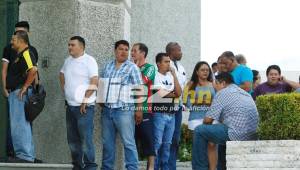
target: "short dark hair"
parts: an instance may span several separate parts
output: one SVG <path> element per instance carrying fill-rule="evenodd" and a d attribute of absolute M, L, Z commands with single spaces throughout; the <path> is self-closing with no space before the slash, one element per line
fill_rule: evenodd
<path fill-rule="evenodd" d="M 15 28 L 20 27 L 22 27 L 28 30 L 29 32 L 30 28 L 29 23 L 26 21 L 19 21 L 21 22 L 18 22 L 15 24 Z"/>
<path fill-rule="evenodd" d="M 14 35 L 18 37 L 18 39 L 22 39 L 26 44 L 29 44 L 29 38 L 27 32 L 22 30 L 18 30 L 20 31 L 16 31 L 15 30 Z"/>
<path fill-rule="evenodd" d="M 217 62 L 215 62 L 210 66 L 212 67 L 217 66 Z"/>
<path fill-rule="evenodd" d="M 232 75 L 231 74 L 226 72 L 223 72 L 221 73 L 216 76 L 215 75 L 215 79 L 219 82 L 223 82 L 223 81 L 227 84 L 232 84 L 234 82 L 233 79 Z"/>
<path fill-rule="evenodd" d="M 114 48 L 117 49 L 119 45 L 122 45 L 120 44 L 125 45 L 129 48 L 129 42 L 125 40 L 120 40 L 116 42 L 115 41 L 115 45 Z"/>
<path fill-rule="evenodd" d="M 167 54 L 170 54 L 171 50 L 176 46 L 180 46 L 179 45 L 177 42 L 169 42 L 166 47 L 166 49 L 165 49 Z"/>
<path fill-rule="evenodd" d="M 246 62 L 246 59 L 244 55 L 240 54 L 239 54 L 235 56 L 236 59 L 239 64 L 240 64 L 245 60 Z"/>
<path fill-rule="evenodd" d="M 83 46 L 85 49 L 85 39 L 83 37 L 79 36 L 74 36 L 69 39 L 71 40 L 78 40 Z"/>
<path fill-rule="evenodd" d="M 156 63 L 160 63 L 163 59 L 163 57 L 168 57 L 167 53 L 161 53 L 163 52 L 159 53 L 158 53 L 155 58 L 156 59 Z"/>
<path fill-rule="evenodd" d="M 139 46 L 139 50 L 145 53 L 145 59 L 147 56 L 148 52 L 148 48 L 145 44 L 141 43 L 137 43 L 132 46 L 134 46 L 138 45 Z"/>
<path fill-rule="evenodd" d="M 223 57 L 222 55 L 218 57 L 217 62 L 218 64 L 220 61 L 224 56 Z"/>
<path fill-rule="evenodd" d="M 252 70 L 253 76 L 253 82 L 257 81 L 259 79 L 257 77 L 259 73 L 257 70 Z"/>
<path fill-rule="evenodd" d="M 235 59 L 235 56 L 233 52 L 229 51 L 225 51 L 225 53 L 224 51 L 220 57 L 224 57 L 228 59 Z"/>
<path fill-rule="evenodd" d="M 278 72 L 280 76 L 281 74 L 281 70 L 279 66 L 277 65 L 272 65 L 268 67 L 266 73 L 267 76 L 272 69 L 279 71 Z"/>

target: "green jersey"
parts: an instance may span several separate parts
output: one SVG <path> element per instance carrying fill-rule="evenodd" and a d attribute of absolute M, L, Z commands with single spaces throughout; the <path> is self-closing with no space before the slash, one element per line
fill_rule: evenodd
<path fill-rule="evenodd" d="M 154 83 L 155 75 L 155 73 L 156 71 L 154 66 L 148 63 L 147 63 L 140 67 L 140 70 L 142 74 L 143 83 L 147 86 L 147 101 L 146 99 L 143 103 L 143 113 L 152 113 L 152 101 L 148 101 L 149 99 L 152 95 L 152 91 L 151 89 Z"/>

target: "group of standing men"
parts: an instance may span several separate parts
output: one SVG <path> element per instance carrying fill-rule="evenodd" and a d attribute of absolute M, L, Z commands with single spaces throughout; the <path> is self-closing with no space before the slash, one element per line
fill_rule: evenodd
<path fill-rule="evenodd" d="M 141 140 L 142 152 L 148 158 L 147 169 L 176 169 L 176 162 L 179 143 L 182 109 L 179 102 L 178 109 L 174 111 L 175 104 L 173 101 L 181 96 L 181 92 L 186 80 L 186 74 L 182 65 L 178 62 L 182 56 L 180 44 L 172 42 L 167 45 L 166 50 L 167 53 L 159 53 L 156 57 L 156 62 L 158 70 L 152 65 L 146 62 L 148 50 L 147 46 L 142 43 L 137 43 L 133 45 L 131 50 L 132 58 L 131 62 L 128 57 L 129 53 L 129 43 L 124 40 L 116 41 L 114 49 L 115 59 L 107 63 L 100 71 L 99 76 L 96 60 L 92 57 L 85 53 L 85 40 L 79 36 L 75 36 L 70 39 L 68 47 L 70 56 L 66 60 L 60 72 L 60 78 L 61 86 L 66 98 L 67 104 L 67 127 L 68 141 L 72 156 L 74 166 L 78 168 L 96 169 L 95 158 L 95 154 L 93 142 L 93 125 L 94 107 L 96 99 L 95 90 L 98 85 L 98 76 L 104 89 L 106 89 L 104 93 L 97 93 L 105 98 L 100 104 L 102 112 L 101 114 L 103 153 L 102 158 L 102 169 L 107 170 L 114 169 L 115 154 L 116 152 L 115 144 L 117 132 L 119 133 L 124 146 L 125 156 L 125 167 L 130 170 L 134 170 L 138 169 L 138 155 L 135 137 Z M 137 103 L 132 102 L 133 99 L 122 100 L 122 94 L 126 93 L 128 86 L 133 87 L 142 85 L 146 88 L 142 95 L 136 95 L 139 100 L 143 94 L 146 99 Z M 170 102 L 158 103 L 152 103 L 151 98 L 152 94 L 157 92 L 162 97 L 171 98 Z M 79 86 L 86 87 L 79 91 Z"/>
<path fill-rule="evenodd" d="M 132 61 L 129 60 L 129 44 L 125 39 L 115 42 L 115 59 L 108 63 L 99 71 L 95 58 L 85 53 L 85 39 L 79 36 L 70 37 L 68 44 L 69 56 L 65 61 L 60 71 L 59 77 L 61 88 L 66 100 L 66 114 L 67 138 L 71 154 L 74 169 L 96 169 L 95 152 L 93 141 L 93 123 L 96 99 L 96 90 L 100 79 L 106 80 L 107 90 L 105 94 L 106 100 L 100 104 L 101 110 L 103 154 L 102 159 L 102 169 L 114 169 L 116 133 L 119 133 L 125 150 L 125 163 L 127 169 L 138 169 L 138 156 L 135 138 L 141 140 L 143 154 L 148 157 L 148 169 L 158 169 L 164 167 L 163 169 L 176 169 L 176 162 L 179 143 L 182 114 L 182 103 L 177 103 L 175 108 L 174 98 L 180 98 L 182 90 L 186 80 L 186 74 L 184 68 L 179 62 L 182 56 L 180 44 L 173 42 L 169 43 L 166 48 L 166 53 L 159 53 L 156 57 L 157 68 L 146 62 L 148 47 L 142 43 L 136 43 L 131 47 Z M 3 93 L 8 100 L 10 124 L 8 134 L 8 147 L 10 162 L 35 163 L 42 162 L 35 158 L 35 154 L 32 133 L 32 123 L 26 120 L 24 106 L 31 94 L 32 88 L 37 83 L 37 66 L 38 54 L 36 49 L 29 44 L 29 24 L 25 20 L 15 24 L 15 31 L 10 44 L 4 50 L 2 61 L 2 75 Z M 146 100 L 136 103 L 120 100 L 120 94 L 124 92 L 125 86 L 135 86 L 138 85 L 146 86 Z M 158 102 L 154 104 L 150 99 L 153 93 L 158 93 L 161 98 L 168 98 L 172 100 L 163 104 Z"/>

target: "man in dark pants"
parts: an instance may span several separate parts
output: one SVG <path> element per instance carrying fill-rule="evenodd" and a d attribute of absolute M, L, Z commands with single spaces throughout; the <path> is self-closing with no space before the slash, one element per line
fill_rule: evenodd
<path fill-rule="evenodd" d="M 182 91 L 183 91 L 187 79 L 185 70 L 180 61 L 182 57 L 181 46 L 176 42 L 171 42 L 167 44 L 166 48 L 166 52 L 170 58 L 171 60 L 170 66 L 174 69 L 177 77 Z M 172 142 L 170 150 L 169 165 L 169 169 L 172 170 L 176 170 L 176 165 L 177 155 L 179 148 L 180 136 L 182 117 L 182 111 L 183 109 L 182 100 L 180 97 L 179 110 L 175 112 L 175 128 L 172 140 Z"/>
<path fill-rule="evenodd" d="M 146 45 L 142 43 L 138 43 L 134 44 L 131 50 L 132 59 L 137 66 L 139 67 L 142 74 L 142 78 L 145 86 L 146 86 L 148 90 L 146 95 L 147 97 L 145 101 L 143 103 L 143 109 L 142 107 L 143 115 L 143 120 L 140 124 L 136 124 L 135 131 L 136 140 L 139 141 L 140 139 L 142 146 L 142 151 L 144 156 L 147 156 L 147 170 L 153 170 L 154 168 L 155 155 L 153 129 L 152 101 L 148 101 L 149 99 L 152 95 L 152 91 L 151 89 L 154 83 L 155 73 L 155 68 L 153 65 L 146 62 L 147 52 L 148 54 L 148 49 Z"/>
<path fill-rule="evenodd" d="M 13 60 L 14 61 L 17 57 L 17 52 L 13 49 L 11 44 L 10 44 L 6 46 L 3 51 L 2 62 L 2 79 L 3 95 L 7 98 L 9 95 L 9 93 L 6 87 L 7 72 Z M 7 156 L 10 158 L 8 159 L 13 158 L 15 157 L 14 150 L 11 137 L 11 133 L 9 121 L 10 121 L 8 112 L 8 119 L 7 138 Z M 28 33 L 29 33 L 29 25 L 27 21 L 21 21 L 15 24 L 15 31 L 24 31 Z M 29 44 L 29 48 L 35 57 L 37 63 L 38 57 L 38 53 L 35 47 L 34 47 Z M 40 160 L 35 160 L 35 162 L 39 162 L 40 164 Z M 7 106 L 7 110 L 9 110 L 9 109 Z M 8 106 L 8 102 L 7 105 Z"/>
<path fill-rule="evenodd" d="M 93 90 L 97 89 L 98 81 L 98 66 L 96 60 L 91 56 L 85 53 L 85 39 L 79 36 L 75 36 L 70 38 L 68 46 L 69 56 L 65 61 L 59 76 L 61 87 L 67 102 L 66 115 L 67 137 L 69 147 L 71 152 L 72 162 L 74 166 L 73 170 L 97 170 L 97 165 L 95 162 L 95 152 L 93 140 L 93 134 L 94 124 L 93 124 L 95 109 L 96 92 Z"/>

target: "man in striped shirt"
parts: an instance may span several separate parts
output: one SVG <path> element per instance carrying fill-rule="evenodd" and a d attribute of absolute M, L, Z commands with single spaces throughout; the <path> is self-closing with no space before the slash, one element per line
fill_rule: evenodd
<path fill-rule="evenodd" d="M 116 136 L 117 132 L 120 134 L 124 146 L 125 156 L 125 167 L 129 170 L 138 170 L 138 157 L 134 135 L 135 127 L 135 123 L 140 124 L 143 120 L 142 116 L 143 114 L 142 110 L 135 110 L 133 98 L 128 97 L 128 95 L 134 87 L 143 84 L 141 73 L 137 65 L 128 60 L 129 44 L 126 40 L 120 40 L 115 43 L 115 59 L 105 65 L 100 77 L 104 80 L 104 85 L 103 89 L 106 89 L 104 94 L 97 94 L 100 95 L 104 95 L 105 98 L 100 106 L 103 106 L 102 113 L 102 141 L 103 145 L 102 168 L 104 170 L 114 170 L 114 165 L 116 148 L 115 147 Z M 138 108 L 141 107 L 138 103 Z"/>

